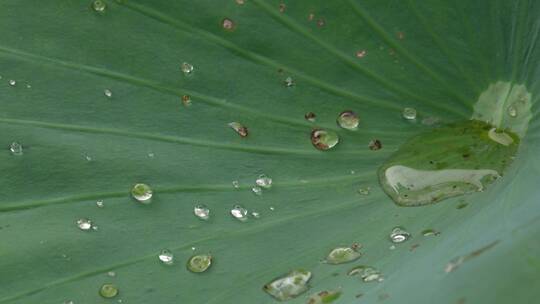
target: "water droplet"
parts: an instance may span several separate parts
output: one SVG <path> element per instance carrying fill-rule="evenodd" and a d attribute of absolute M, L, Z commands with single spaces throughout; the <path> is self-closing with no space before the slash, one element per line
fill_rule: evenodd
<path fill-rule="evenodd" d="M 382 142 L 380 140 L 376 139 L 372 140 L 371 140 L 368 146 L 370 150 L 377 151 L 375 150 L 380 150 L 382 147 Z"/>
<path fill-rule="evenodd" d="M 237 122 L 232 122 L 227 125 L 230 127 L 237 133 L 242 137 L 247 137 L 248 135 L 248 131 L 247 127 L 246 127 L 241 124 Z"/>
<path fill-rule="evenodd" d="M 100 295 L 105 298 L 113 298 L 118 295 L 119 291 L 117 287 L 113 284 L 103 284 L 100 289 L 99 292 Z"/>
<path fill-rule="evenodd" d="M 26 84 L 26 88 L 30 89 L 32 86 L 30 84 Z"/>
<path fill-rule="evenodd" d="M 350 262 L 358 259 L 361 255 L 355 248 L 347 247 L 339 247 L 334 249 L 333 249 L 327 256 L 325 260 L 327 264 L 340 264 Z"/>
<path fill-rule="evenodd" d="M 261 174 L 256 180 L 256 185 L 266 189 L 268 189 L 272 187 L 272 178 L 269 177 L 264 174 Z"/>
<path fill-rule="evenodd" d="M 15 155 L 19 156 L 23 154 L 23 149 L 22 145 L 17 142 L 12 142 L 9 149 L 13 155 Z"/>
<path fill-rule="evenodd" d="M 317 293 L 310 296 L 307 301 L 306 304 L 320 304 L 331 303 L 338 299 L 341 295 L 341 290 L 336 290 L 334 291 L 322 291 Z"/>
<path fill-rule="evenodd" d="M 110 277 L 115 277 L 116 275 L 117 274 L 113 271 L 109 271 L 108 273 L 107 271 L 107 275 Z"/>
<path fill-rule="evenodd" d="M 384 280 L 383 275 L 376 268 L 368 266 L 364 266 L 363 265 L 352 268 L 347 274 L 350 276 L 354 276 L 359 275 L 363 282 L 370 282 L 375 281 L 380 282 Z"/>
<path fill-rule="evenodd" d="M 400 40 L 402 40 L 406 37 L 405 36 L 404 32 L 400 31 L 396 33 L 396 37 Z"/>
<path fill-rule="evenodd" d="M 77 222 L 76 222 L 79 229 L 85 231 L 89 231 L 92 227 L 92 222 L 90 219 L 84 218 L 80 218 L 82 219 L 77 220 Z"/>
<path fill-rule="evenodd" d="M 425 236 L 437 236 L 441 233 L 432 229 L 426 229 L 422 231 L 422 235 Z"/>
<path fill-rule="evenodd" d="M 305 119 L 311 122 L 315 122 L 316 118 L 316 114 L 312 112 L 307 112 L 304 117 L 305 117 Z"/>
<path fill-rule="evenodd" d="M 104 12 L 107 6 L 105 2 L 101 0 L 95 0 L 94 2 L 93 0 L 92 6 L 93 10 L 97 12 Z"/>
<path fill-rule="evenodd" d="M 322 27 L 326 25 L 326 21 L 322 18 L 321 17 L 318 21 L 317 19 L 317 25 L 318 27 Z"/>
<path fill-rule="evenodd" d="M 313 13 L 309 13 L 308 17 L 308 21 L 313 21 L 315 17 L 315 14 Z"/>
<path fill-rule="evenodd" d="M 70 300 L 67 300 L 62 303 L 64 304 L 74 304 L 74 301 Z"/>
<path fill-rule="evenodd" d="M 235 205 L 231 210 L 230 212 L 232 216 L 240 221 L 244 222 L 245 221 L 248 219 L 247 215 L 248 211 L 240 205 Z"/>
<path fill-rule="evenodd" d="M 222 21 L 222 27 L 227 31 L 234 31 L 236 27 L 236 23 L 232 20 L 228 18 L 224 18 Z"/>
<path fill-rule="evenodd" d="M 396 246 L 394 245 L 390 245 L 389 248 L 391 250 L 395 250 L 396 248 Z"/>
<path fill-rule="evenodd" d="M 209 269 L 212 264 L 212 256 L 209 254 L 200 254 L 202 255 L 197 255 L 193 256 L 188 260 L 187 265 L 187 269 L 192 272 L 196 273 L 200 273 L 204 272 Z"/>
<path fill-rule="evenodd" d="M 367 55 L 367 51 L 365 50 L 358 50 L 355 54 L 357 58 L 363 58 Z"/>
<path fill-rule="evenodd" d="M 401 243 L 407 241 L 410 237 L 411 236 L 404 228 L 400 227 L 394 227 L 391 232 L 389 236 L 391 241 L 394 243 Z"/>
<path fill-rule="evenodd" d="M 270 205 L 269 210 L 274 211 L 275 209 L 272 205 L 271 207 Z"/>
<path fill-rule="evenodd" d="M 96 231 L 100 228 L 96 225 L 92 225 L 91 229 L 92 227 L 92 230 Z"/>
<path fill-rule="evenodd" d="M 194 207 L 194 213 L 197 218 L 204 220 L 208 220 L 210 216 L 210 210 L 206 205 L 202 204 L 199 204 Z"/>
<path fill-rule="evenodd" d="M 90 155 L 85 155 L 85 159 L 88 161 L 92 161 L 92 157 L 88 156 Z"/>
<path fill-rule="evenodd" d="M 279 6 L 279 10 L 282 14 L 283 13 L 286 11 L 286 4 L 282 3 L 280 3 Z"/>
<path fill-rule="evenodd" d="M 182 99 L 182 102 L 185 107 L 187 107 L 191 106 L 192 103 L 191 98 L 189 95 L 183 95 L 181 99 Z"/>
<path fill-rule="evenodd" d="M 337 122 L 340 127 L 349 130 L 355 130 L 358 128 L 359 122 L 359 118 L 357 114 L 355 112 L 351 111 L 342 111 L 344 112 L 340 113 L 337 119 Z"/>
<path fill-rule="evenodd" d="M 241 5 L 245 4 L 245 0 L 236 0 L 236 3 L 240 5 Z"/>
<path fill-rule="evenodd" d="M 338 134 L 334 132 L 329 130 L 316 129 L 312 131 L 311 136 L 311 141 L 312 143 L 317 149 L 322 150 L 328 150 L 334 147 L 338 144 L 339 140 L 339 138 Z"/>
<path fill-rule="evenodd" d="M 283 82 L 286 87 L 292 87 L 296 85 L 296 84 L 292 77 L 288 76 L 290 77 L 288 77 L 283 81 L 285 82 Z"/>
<path fill-rule="evenodd" d="M 17 83 L 16 80 L 11 79 L 11 80 L 8 81 L 9 85 L 12 86 L 16 86 Z"/>
<path fill-rule="evenodd" d="M 233 183 L 232 184 L 235 189 L 241 188 L 240 187 L 239 181 L 235 180 L 231 182 Z"/>
<path fill-rule="evenodd" d="M 251 214 L 254 218 L 260 218 L 260 213 L 255 211 L 252 211 Z"/>
<path fill-rule="evenodd" d="M 262 195 L 262 188 L 258 186 L 253 186 L 252 188 L 252 192 L 256 195 L 260 195 L 258 196 Z"/>
<path fill-rule="evenodd" d="M 288 300 L 294 298 L 303 293 L 307 291 L 309 287 L 308 283 L 312 276 L 311 272 L 303 270 L 295 270 L 284 276 L 278 278 L 265 285 L 262 289 L 276 299 L 281 301 Z"/>
<path fill-rule="evenodd" d="M 133 198 L 140 202 L 144 204 L 149 204 L 153 195 L 152 189 L 147 185 L 142 183 L 138 183 L 133 186 L 131 193 Z"/>
<path fill-rule="evenodd" d="M 193 65 L 190 64 L 186 62 L 183 62 L 181 65 L 181 71 L 186 75 L 188 75 L 192 73 L 194 69 Z"/>
<path fill-rule="evenodd" d="M 362 195 L 366 196 L 370 194 L 371 188 L 369 187 L 365 187 L 358 189 L 358 193 Z"/>
<path fill-rule="evenodd" d="M 513 118 L 517 117 L 518 113 L 517 114 L 517 109 L 513 104 L 509 106 L 508 105 L 507 111 L 508 115 Z"/>
<path fill-rule="evenodd" d="M 159 259 L 163 264 L 168 265 L 172 265 L 174 262 L 174 256 L 172 252 L 167 249 L 163 249 L 158 256 Z"/>
<path fill-rule="evenodd" d="M 97 207 L 102 208 L 105 206 L 103 201 L 101 200 L 100 200 L 96 202 Z"/>
<path fill-rule="evenodd" d="M 109 98 L 112 97 L 112 91 L 109 89 L 105 89 L 104 91 L 104 95 Z"/>
<path fill-rule="evenodd" d="M 417 113 L 416 109 L 408 107 L 407 107 L 403 109 L 402 114 L 403 118 L 404 118 L 407 120 L 415 120 L 417 116 Z"/>

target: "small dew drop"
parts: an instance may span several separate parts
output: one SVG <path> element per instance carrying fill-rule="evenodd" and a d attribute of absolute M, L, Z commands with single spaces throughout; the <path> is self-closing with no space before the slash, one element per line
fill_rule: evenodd
<path fill-rule="evenodd" d="M 298 269 L 300 270 L 293 270 L 288 274 L 280 277 L 276 279 L 265 285 L 262 289 L 276 299 L 282 301 L 289 300 L 296 297 L 301 294 L 305 292 L 309 289 L 308 283 L 312 276 L 311 272 L 304 270 Z"/>
<path fill-rule="evenodd" d="M 196 273 L 200 273 L 204 272 L 209 269 L 212 264 L 212 256 L 209 254 L 203 254 L 201 255 L 196 255 L 191 257 L 188 261 L 186 266 L 189 271 Z"/>
<path fill-rule="evenodd" d="M 286 10 L 286 4 L 282 3 L 279 4 L 279 9 L 280 13 L 284 13 Z"/>
<path fill-rule="evenodd" d="M 208 220 L 210 216 L 210 210 L 206 205 L 202 204 L 199 204 L 194 207 L 194 213 L 197 218 L 204 220 Z"/>
<path fill-rule="evenodd" d="M 188 75 L 192 73 L 194 69 L 193 65 L 190 64 L 186 62 L 183 62 L 181 65 L 181 71 L 186 75 Z"/>
<path fill-rule="evenodd" d="M 406 37 L 405 36 L 404 32 L 400 31 L 396 33 L 396 35 L 397 39 L 402 40 Z"/>
<path fill-rule="evenodd" d="M 329 130 L 316 129 L 312 131 L 311 136 L 311 141 L 314 147 L 320 150 L 327 150 L 331 149 L 337 145 L 339 141 L 339 137 L 338 134 L 334 132 Z"/>
<path fill-rule="evenodd" d="M 113 298 L 118 295 L 119 291 L 117 287 L 113 284 L 103 284 L 100 289 L 99 292 L 100 295 L 105 298 Z"/>
<path fill-rule="evenodd" d="M 23 148 L 21 144 L 17 142 L 12 142 L 9 149 L 13 155 L 19 156 L 23 154 Z"/>
<path fill-rule="evenodd" d="M 394 227 L 391 232 L 389 236 L 392 243 L 401 243 L 407 241 L 410 237 L 411 236 L 409 232 L 407 232 L 404 228 L 400 227 Z"/>
<path fill-rule="evenodd" d="M 306 120 L 311 122 L 315 122 L 316 118 L 316 114 L 312 112 L 307 112 L 304 117 L 305 117 Z"/>
<path fill-rule="evenodd" d="M 365 187 L 358 189 L 358 193 L 362 195 L 366 196 L 370 194 L 371 188 L 369 187 Z"/>
<path fill-rule="evenodd" d="M 349 130 L 355 130 L 358 128 L 359 122 L 359 118 L 357 114 L 355 112 L 351 111 L 345 111 L 341 113 L 340 113 L 337 119 L 337 122 L 340 127 Z"/>
<path fill-rule="evenodd" d="M 370 282 L 375 281 L 380 282 L 384 280 L 383 275 L 376 268 L 368 266 L 357 266 L 350 270 L 347 274 L 350 276 L 360 276 L 361 280 L 364 282 Z"/>
<path fill-rule="evenodd" d="M 236 25 L 234 21 L 228 18 L 224 18 L 222 21 L 222 27 L 227 31 L 234 31 L 236 27 Z"/>
<path fill-rule="evenodd" d="M 258 186 L 253 186 L 252 189 L 252 191 L 254 194 L 259 196 L 262 195 L 262 188 Z"/>
<path fill-rule="evenodd" d="M 232 183 L 233 187 L 236 189 L 240 188 L 240 185 L 238 180 L 233 180 Z"/>
<path fill-rule="evenodd" d="M 30 89 L 32 86 L 30 84 L 26 84 L 26 88 Z"/>
<path fill-rule="evenodd" d="M 315 14 L 314 13 L 310 13 L 308 16 L 308 21 L 313 21 L 315 17 Z"/>
<path fill-rule="evenodd" d="M 417 116 L 417 112 L 416 109 L 408 107 L 407 107 L 403 109 L 402 113 L 402 117 L 407 120 L 415 120 Z"/>
<path fill-rule="evenodd" d="M 182 103 L 185 107 L 187 107 L 191 106 L 192 103 L 191 98 L 189 95 L 184 95 L 181 97 Z"/>
<path fill-rule="evenodd" d="M 105 2 L 101 0 L 95 0 L 94 2 L 93 0 L 92 6 L 93 10 L 97 12 L 104 12 L 107 6 Z"/>
<path fill-rule="evenodd" d="M 357 50 L 355 54 L 357 58 L 363 58 L 367 55 L 367 51 L 365 50 Z"/>
<path fill-rule="evenodd" d="M 382 144 L 380 140 L 376 139 L 372 140 L 371 140 L 368 146 L 370 150 L 377 151 L 375 150 L 380 150 L 382 148 Z"/>
<path fill-rule="evenodd" d="M 271 207 L 270 205 L 269 210 L 274 211 L 275 209 L 272 205 Z"/>
<path fill-rule="evenodd" d="M 267 189 L 271 188 L 272 186 L 272 182 L 273 182 L 272 178 L 269 177 L 264 174 L 261 174 L 256 180 L 255 182 L 257 186 Z"/>
<path fill-rule="evenodd" d="M 172 265 L 174 262 L 174 256 L 172 252 L 167 249 L 163 249 L 158 256 L 159 259 L 162 264 L 168 265 Z"/>
<path fill-rule="evenodd" d="M 254 218 L 260 218 L 260 213 L 255 211 L 252 211 L 251 214 Z"/>
<path fill-rule="evenodd" d="M 16 80 L 11 79 L 11 80 L 8 81 L 9 85 L 12 86 L 16 86 L 17 83 Z"/>
<path fill-rule="evenodd" d="M 105 89 L 104 91 L 104 95 L 109 98 L 113 97 L 112 96 L 112 91 L 109 89 Z"/>
<path fill-rule="evenodd" d="M 321 18 L 317 20 L 317 26 L 319 27 L 323 27 L 327 24 L 326 23 L 325 19 Z"/>
<path fill-rule="evenodd" d="M 245 0 L 236 0 L 236 3 L 240 5 L 241 5 L 245 4 Z"/>
<path fill-rule="evenodd" d="M 84 218 L 78 219 L 76 223 L 79 229 L 85 231 L 90 231 L 88 230 L 92 229 L 92 222 L 90 219 Z"/>
<path fill-rule="evenodd" d="M 518 113 L 517 114 L 517 109 L 514 105 L 510 105 L 509 107 L 508 105 L 507 111 L 508 115 L 513 118 L 517 117 Z"/>
<path fill-rule="evenodd" d="M 247 137 L 249 133 L 247 127 L 246 127 L 241 124 L 237 122 L 232 122 L 227 125 L 242 137 Z"/>
<path fill-rule="evenodd" d="M 441 233 L 432 229 L 426 229 L 422 231 L 422 235 L 425 236 L 437 236 Z"/>
<path fill-rule="evenodd" d="M 131 193 L 133 198 L 140 202 L 144 204 L 149 204 L 153 195 L 152 189 L 147 185 L 142 183 L 138 183 L 133 186 Z"/>
<path fill-rule="evenodd" d="M 230 211 L 231 215 L 238 220 L 242 222 L 246 221 L 248 218 L 247 216 L 248 212 L 245 208 L 240 205 L 235 205 Z"/>
<path fill-rule="evenodd" d="M 296 84 L 293 78 L 289 76 L 289 77 L 286 78 L 283 83 L 286 87 L 292 87 L 296 85 Z"/>
<path fill-rule="evenodd" d="M 107 276 L 111 277 L 115 277 L 116 276 L 116 272 L 112 271 L 108 271 L 110 272 L 107 272 Z"/>

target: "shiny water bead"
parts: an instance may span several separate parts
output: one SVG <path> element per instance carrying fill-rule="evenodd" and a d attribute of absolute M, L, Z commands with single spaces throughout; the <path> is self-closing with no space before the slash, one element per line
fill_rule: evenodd
<path fill-rule="evenodd" d="M 340 264 L 350 262 L 360 258 L 361 254 L 357 252 L 357 248 L 345 247 L 340 247 L 333 249 L 327 256 L 325 260 L 327 264 Z"/>
<path fill-rule="evenodd" d="M 517 109 L 513 104 L 509 106 L 508 105 L 507 111 L 508 115 L 513 118 L 517 117 L 518 114 Z"/>
<path fill-rule="evenodd" d="M 232 20 L 229 18 L 224 18 L 222 21 L 222 28 L 226 30 L 227 31 L 234 31 L 236 27 L 236 23 Z"/>
<path fill-rule="evenodd" d="M 367 51 L 365 50 L 358 50 L 355 54 L 356 57 L 359 58 L 363 58 L 367 55 Z"/>
<path fill-rule="evenodd" d="M 151 202 L 151 199 L 153 195 L 152 189 L 147 185 L 142 183 L 138 183 L 133 186 L 131 193 L 133 198 L 140 202 L 144 204 L 147 204 Z"/>
<path fill-rule="evenodd" d="M 168 265 L 172 265 L 174 262 L 174 256 L 172 252 L 167 249 L 163 249 L 158 256 L 159 259 L 163 264 Z"/>
<path fill-rule="evenodd" d="M 202 204 L 199 204 L 194 207 L 194 213 L 197 218 L 204 220 L 208 220 L 210 216 L 210 210 L 206 205 Z"/>
<path fill-rule="evenodd" d="M 286 87 L 291 87 L 295 86 L 296 83 L 295 82 L 292 77 L 288 76 L 290 77 L 288 77 L 283 81 L 285 82 L 283 82 Z"/>
<path fill-rule="evenodd" d="M 264 174 L 261 174 L 256 180 L 255 182 L 257 186 L 267 189 L 271 188 L 272 186 L 272 178 L 269 177 Z"/>
<path fill-rule="evenodd" d="M 186 75 L 188 75 L 192 73 L 194 69 L 193 65 L 190 64 L 186 62 L 183 62 L 181 65 L 181 71 Z"/>
<path fill-rule="evenodd" d="M 380 282 L 384 280 L 383 275 L 376 268 L 362 265 L 363 266 L 357 266 L 350 270 L 347 274 L 350 276 L 360 276 L 361 280 L 364 282 L 369 282 L 376 281 Z"/>
<path fill-rule="evenodd" d="M 97 201 L 96 204 L 98 208 L 103 208 L 105 206 L 103 201 L 99 200 L 101 201 Z"/>
<path fill-rule="evenodd" d="M 105 298 L 113 298 L 117 296 L 119 292 L 118 288 L 113 284 L 103 284 L 100 289 L 99 292 L 100 295 Z"/>
<path fill-rule="evenodd" d="M 358 193 L 365 196 L 369 195 L 371 191 L 371 188 L 369 187 L 366 187 L 358 189 Z"/>
<path fill-rule="evenodd" d="M 181 98 L 182 102 L 185 107 L 191 106 L 192 103 L 191 98 L 189 95 L 183 95 Z"/>
<path fill-rule="evenodd" d="M 308 283 L 312 276 L 311 272 L 303 270 L 295 270 L 284 276 L 278 278 L 263 286 L 263 290 L 276 299 L 282 301 L 289 300 L 296 297 L 301 294 L 307 291 L 309 287 Z"/>
<path fill-rule="evenodd" d="M 336 146 L 339 142 L 339 137 L 337 133 L 329 130 L 316 129 L 312 131 L 311 136 L 311 141 L 313 145 L 313 146 L 320 150 L 328 150 Z"/>
<path fill-rule="evenodd" d="M 338 115 L 337 122 L 338 125 L 342 128 L 349 130 L 355 130 L 358 128 L 359 122 L 359 118 L 357 114 L 355 112 L 351 111 L 344 111 Z"/>
<path fill-rule="evenodd" d="M 251 213 L 252 217 L 256 218 L 260 218 L 260 213 L 256 211 L 252 211 Z"/>
<path fill-rule="evenodd" d="M 107 272 L 107 276 L 111 277 L 115 277 L 116 276 L 116 272 L 112 271 L 108 271 L 110 272 Z"/>
<path fill-rule="evenodd" d="M 209 269 L 212 264 L 212 256 L 209 254 L 202 254 L 200 255 L 196 255 L 191 257 L 188 261 L 186 266 L 189 271 L 196 273 L 200 273 L 204 272 Z"/>
<path fill-rule="evenodd" d="M 316 118 L 316 114 L 312 112 L 307 112 L 304 117 L 305 117 L 305 119 L 311 122 L 315 122 Z"/>
<path fill-rule="evenodd" d="M 85 231 L 90 231 L 88 230 L 92 229 L 92 222 L 90 219 L 84 218 L 78 219 L 76 223 L 79 229 Z"/>
<path fill-rule="evenodd" d="M 21 144 L 17 142 L 12 142 L 9 148 L 9 149 L 13 155 L 15 155 L 19 156 L 23 154 L 23 148 Z"/>
<path fill-rule="evenodd" d="M 382 142 L 380 140 L 376 139 L 372 140 L 371 140 L 368 146 L 370 150 L 374 151 L 379 150 L 382 148 Z"/>
<path fill-rule="evenodd" d="M 407 107 L 403 109 L 402 114 L 403 118 L 407 120 L 415 120 L 417 116 L 417 113 L 416 109 L 408 107 Z"/>
<path fill-rule="evenodd" d="M 404 242 L 409 239 L 410 235 L 411 234 L 401 227 L 394 227 L 391 232 L 389 236 L 391 241 L 394 243 L 400 243 Z"/>
<path fill-rule="evenodd" d="M 11 79 L 11 80 L 8 81 L 9 85 L 12 86 L 16 86 L 17 83 L 16 80 Z"/>
<path fill-rule="evenodd" d="M 93 0 L 92 6 L 93 10 L 97 12 L 103 12 L 105 11 L 107 6 L 105 2 L 101 0 L 95 0 L 94 2 Z"/>
<path fill-rule="evenodd" d="M 235 180 L 231 182 L 233 183 L 232 184 L 235 189 L 241 188 L 240 187 L 239 181 Z"/>
<path fill-rule="evenodd" d="M 317 21 L 317 26 L 319 27 L 323 27 L 327 24 L 326 23 L 325 19 L 321 18 L 318 20 Z"/>
<path fill-rule="evenodd" d="M 252 189 L 252 191 L 254 194 L 259 196 L 262 195 L 262 188 L 258 186 L 253 186 Z"/>
<path fill-rule="evenodd" d="M 240 205 L 235 205 L 230 211 L 231 215 L 238 220 L 243 222 L 247 220 L 248 219 L 247 215 L 248 213 L 247 209 L 246 209 Z"/>
<path fill-rule="evenodd" d="M 105 89 L 104 91 L 104 95 L 109 98 L 112 97 L 112 91 L 109 89 Z"/>
<path fill-rule="evenodd" d="M 227 125 L 231 128 L 238 134 L 242 137 L 247 137 L 249 133 L 247 127 L 246 127 L 241 124 L 237 122 L 232 122 Z"/>
<path fill-rule="evenodd" d="M 335 290 L 333 291 L 322 291 L 317 293 L 310 296 L 307 301 L 306 304 L 322 304 L 331 303 L 338 299 L 341 295 L 341 290 Z"/>

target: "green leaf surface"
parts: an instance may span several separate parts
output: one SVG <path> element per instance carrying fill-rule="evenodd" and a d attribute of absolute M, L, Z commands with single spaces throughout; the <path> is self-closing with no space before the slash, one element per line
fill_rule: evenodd
<path fill-rule="evenodd" d="M 337 303 L 534 303 L 540 295 L 540 242 L 540 187 L 540 124 L 538 119 L 540 2 L 532 0 L 408 1 L 386 0 L 285 1 L 273 0 L 217 1 L 107 0 L 104 12 L 93 11 L 91 0 L 5 0 L 0 2 L 0 145 L 0 187 L 0 303 L 131 303 L 276 303 L 263 289 L 264 284 L 297 268 L 312 271 L 311 290 L 287 303 L 305 303 L 311 294 L 326 290 L 341 290 Z M 528 128 L 516 127 L 521 139 L 517 157 L 504 176 L 482 192 L 423 207 L 405 208 L 395 205 L 378 186 L 377 168 L 410 137 L 434 128 L 421 122 L 437 120 L 447 123 L 470 118 L 481 94 L 500 81 L 529 93 L 531 118 Z M 335 266 L 320 262 L 333 248 L 346 246 L 362 243 L 360 260 Z M 314 127 L 336 131 L 341 142 L 329 151 L 318 151 L 309 140 Z M 357 265 L 370 265 L 383 273 L 385 281 L 366 283 L 346 273 Z M 191 255 L 211 253 L 213 265 L 204 273 L 190 273 L 185 266 Z M 338 113 L 352 109 L 361 117 L 357 132 L 341 129 L 335 124 Z M 145 183 L 153 188 L 152 204 L 142 205 L 129 196 L 135 183 Z M 391 250 L 388 235 L 394 226 L 404 226 L 413 237 Z M 236 203 L 262 215 L 240 223 L 228 213 Z M 258 196 L 250 191 L 260 173 L 273 177 L 273 186 Z M 193 216 L 193 207 L 201 202 L 211 209 L 211 218 L 204 222 Z M 99 296 L 102 284 L 114 284 L 120 292 L 110 300 Z M 420 114 L 415 124 L 400 117 L 403 107 L 414 107 Z M 176 256 L 174 265 L 162 265 L 157 256 L 166 247 Z M 81 232 L 75 222 L 88 217 L 100 229 Z M 243 139 L 227 124 L 239 121 L 250 133 Z M 22 143 L 23 155 L 15 155 L 8 150 L 12 142 Z M 191 75 L 184 75 L 179 67 L 184 61 L 195 66 Z M 367 144 L 377 138 L 383 143 L 381 150 L 371 151 Z M 235 22 L 232 31 L 221 28 L 224 17 Z M 446 272 L 450 261 L 462 261 L 454 271 Z M 317 114 L 315 123 L 303 119 L 308 111 Z M 421 236 L 426 228 L 441 232 L 436 236 Z M 192 106 L 182 106 L 182 95 L 190 95 Z M 497 119 L 502 112 L 498 108 L 486 110 Z M 506 99 L 496 99 L 497 106 L 508 106 Z M 295 86 L 284 86 L 287 77 L 293 78 Z M 369 196 L 357 192 L 370 186 Z M 516 126 L 499 120 L 500 127 Z M 455 209 L 465 201 L 467 208 Z"/>

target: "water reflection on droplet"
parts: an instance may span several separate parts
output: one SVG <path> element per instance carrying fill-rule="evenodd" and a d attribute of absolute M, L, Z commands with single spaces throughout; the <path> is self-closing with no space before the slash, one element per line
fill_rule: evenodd
<path fill-rule="evenodd" d="M 242 137 L 247 137 L 249 133 L 247 127 L 244 126 L 240 123 L 236 122 L 232 122 L 227 125 L 231 128 L 238 134 Z"/>
<path fill-rule="evenodd" d="M 183 62 L 181 65 L 181 71 L 186 75 L 188 75 L 192 73 L 194 69 L 193 65 L 190 64 L 186 62 Z"/>
<path fill-rule="evenodd" d="M 256 185 L 266 189 L 268 189 L 272 187 L 272 182 L 273 182 L 272 178 L 269 177 L 264 174 L 261 174 L 256 180 Z"/>
<path fill-rule="evenodd" d="M 370 282 L 375 281 L 380 282 L 384 280 L 383 276 L 380 271 L 379 271 L 375 268 L 374 267 L 361 265 L 353 268 L 347 274 L 350 276 L 360 276 L 361 280 L 364 282 Z"/>
<path fill-rule="evenodd" d="M 93 10 L 97 12 L 104 12 L 107 6 L 105 2 L 101 0 L 95 0 L 94 2 L 93 0 L 92 6 Z"/>
<path fill-rule="evenodd" d="M 161 263 L 162 263 L 166 265 L 172 265 L 174 262 L 174 256 L 172 252 L 167 249 L 162 249 L 158 256 L 158 257 Z"/>
<path fill-rule="evenodd" d="M 117 287 L 113 284 L 103 284 L 100 289 L 99 292 L 100 295 L 105 298 L 113 298 L 118 295 L 119 291 Z"/>
<path fill-rule="evenodd" d="M 339 141 L 339 137 L 337 133 L 329 130 L 316 129 L 312 131 L 311 136 L 311 141 L 312 143 L 317 149 L 322 150 L 327 150 L 331 149 L 337 145 Z"/>
<path fill-rule="evenodd" d="M 109 98 L 112 97 L 112 91 L 109 89 L 105 89 L 104 91 L 104 95 Z"/>
<path fill-rule="evenodd" d="M 292 87 L 296 85 L 296 84 L 292 77 L 288 76 L 290 77 L 288 77 L 283 81 L 285 82 L 283 82 L 286 87 Z"/>
<path fill-rule="evenodd" d="M 337 122 L 340 127 L 349 130 L 355 130 L 358 128 L 359 122 L 359 118 L 357 114 L 355 112 L 351 111 L 345 111 L 341 113 L 340 113 L 337 119 Z"/>
<path fill-rule="evenodd" d="M 240 205 L 235 205 L 230 211 L 231 215 L 238 220 L 243 222 L 247 220 L 248 219 L 247 215 L 248 213 L 247 209 L 246 209 Z"/>
<path fill-rule="evenodd" d="M 240 186 L 239 181 L 235 180 L 231 182 L 233 183 L 232 184 L 235 189 L 238 189 Z"/>
<path fill-rule="evenodd" d="M 188 260 L 187 265 L 186 264 L 188 270 L 195 273 L 200 273 L 204 272 L 209 269 L 212 264 L 212 256 L 209 254 L 200 254 L 202 255 L 197 255 L 193 256 Z"/>
<path fill-rule="evenodd" d="M 282 301 L 289 300 L 296 297 L 301 294 L 308 290 L 308 283 L 312 276 L 311 272 L 303 270 L 295 270 L 284 276 L 278 278 L 263 286 L 263 290 L 269 294 L 276 299 Z"/>
<path fill-rule="evenodd" d="M 13 155 L 19 156 L 23 154 L 23 148 L 21 144 L 17 142 L 12 142 L 9 148 L 9 149 Z"/>
<path fill-rule="evenodd" d="M 194 213 L 197 218 L 204 220 L 208 220 L 210 216 L 210 210 L 206 205 L 202 204 L 199 204 L 194 207 Z"/>
<path fill-rule="evenodd" d="M 133 186 L 131 193 L 133 198 L 140 202 L 144 204 L 149 204 L 153 195 L 153 192 L 151 188 L 147 184 L 139 183 Z"/>
<path fill-rule="evenodd" d="M 403 118 L 404 118 L 407 120 L 415 120 L 417 116 L 417 113 L 416 109 L 408 107 L 407 107 L 403 109 L 402 114 Z"/>
<path fill-rule="evenodd" d="M 394 243 L 400 243 L 404 242 L 408 240 L 410 236 L 410 233 L 405 230 L 404 228 L 400 227 L 394 227 L 391 232 L 389 236 L 391 241 Z"/>
<path fill-rule="evenodd" d="M 11 80 L 8 81 L 9 85 L 12 86 L 16 86 L 17 83 L 16 80 L 11 79 Z"/>
<path fill-rule="evenodd" d="M 89 231 L 92 227 L 92 222 L 90 219 L 86 218 L 82 218 L 78 220 L 77 221 L 76 223 L 79 229 L 85 231 Z"/>

